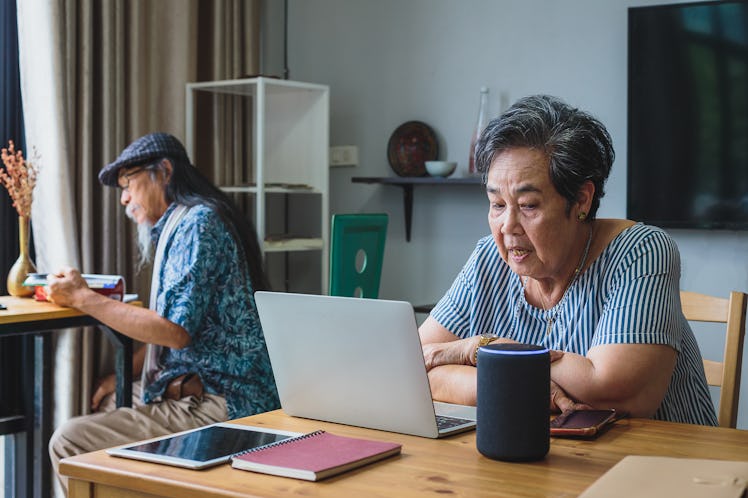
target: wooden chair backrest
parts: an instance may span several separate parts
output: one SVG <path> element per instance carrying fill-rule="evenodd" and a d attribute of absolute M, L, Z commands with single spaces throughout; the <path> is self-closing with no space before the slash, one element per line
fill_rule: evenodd
<path fill-rule="evenodd" d="M 729 299 L 684 291 L 680 291 L 681 303 L 683 312 L 687 320 L 699 322 L 714 322 L 726 324 L 726 337 L 723 362 L 703 360 L 708 385 L 721 387 L 718 414 L 719 426 L 736 428 L 741 378 L 741 372 L 746 320 L 746 306 L 748 301 L 744 292 L 731 291 Z"/>

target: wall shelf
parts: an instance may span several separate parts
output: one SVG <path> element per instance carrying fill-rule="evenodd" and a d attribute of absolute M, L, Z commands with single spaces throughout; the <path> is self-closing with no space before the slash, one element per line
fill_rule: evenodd
<path fill-rule="evenodd" d="M 414 187 L 418 185 L 429 186 L 475 186 L 483 184 L 481 177 L 468 177 L 448 178 L 424 176 L 426 177 L 354 177 L 351 179 L 353 183 L 362 183 L 375 184 L 394 185 L 403 188 L 404 211 L 405 219 L 406 241 L 410 241 L 411 235 L 412 215 L 413 193 Z"/>

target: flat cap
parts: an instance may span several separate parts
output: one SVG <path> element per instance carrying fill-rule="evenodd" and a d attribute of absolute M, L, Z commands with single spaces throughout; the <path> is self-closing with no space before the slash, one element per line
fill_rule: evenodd
<path fill-rule="evenodd" d="M 149 134 L 138 138 L 126 147 L 115 161 L 106 165 L 99 173 L 98 177 L 100 182 L 104 185 L 116 188 L 120 169 L 141 165 L 166 157 L 176 162 L 190 164 L 185 148 L 177 138 L 167 133 L 158 132 Z"/>

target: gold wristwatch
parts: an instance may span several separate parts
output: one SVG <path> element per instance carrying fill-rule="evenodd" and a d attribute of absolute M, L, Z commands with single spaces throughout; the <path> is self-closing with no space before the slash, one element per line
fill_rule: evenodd
<path fill-rule="evenodd" d="M 473 356 L 473 364 L 477 366 L 478 356 L 478 349 L 483 346 L 485 346 L 498 339 L 498 335 L 488 333 L 484 333 L 479 336 L 480 338 L 479 342 L 474 351 Z"/>

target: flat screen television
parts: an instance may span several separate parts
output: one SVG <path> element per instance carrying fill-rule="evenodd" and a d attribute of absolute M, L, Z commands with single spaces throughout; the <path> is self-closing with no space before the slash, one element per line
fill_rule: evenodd
<path fill-rule="evenodd" d="M 627 217 L 661 227 L 748 230 L 748 1 L 716 1 L 630 8 L 628 12 L 628 151 Z"/>

